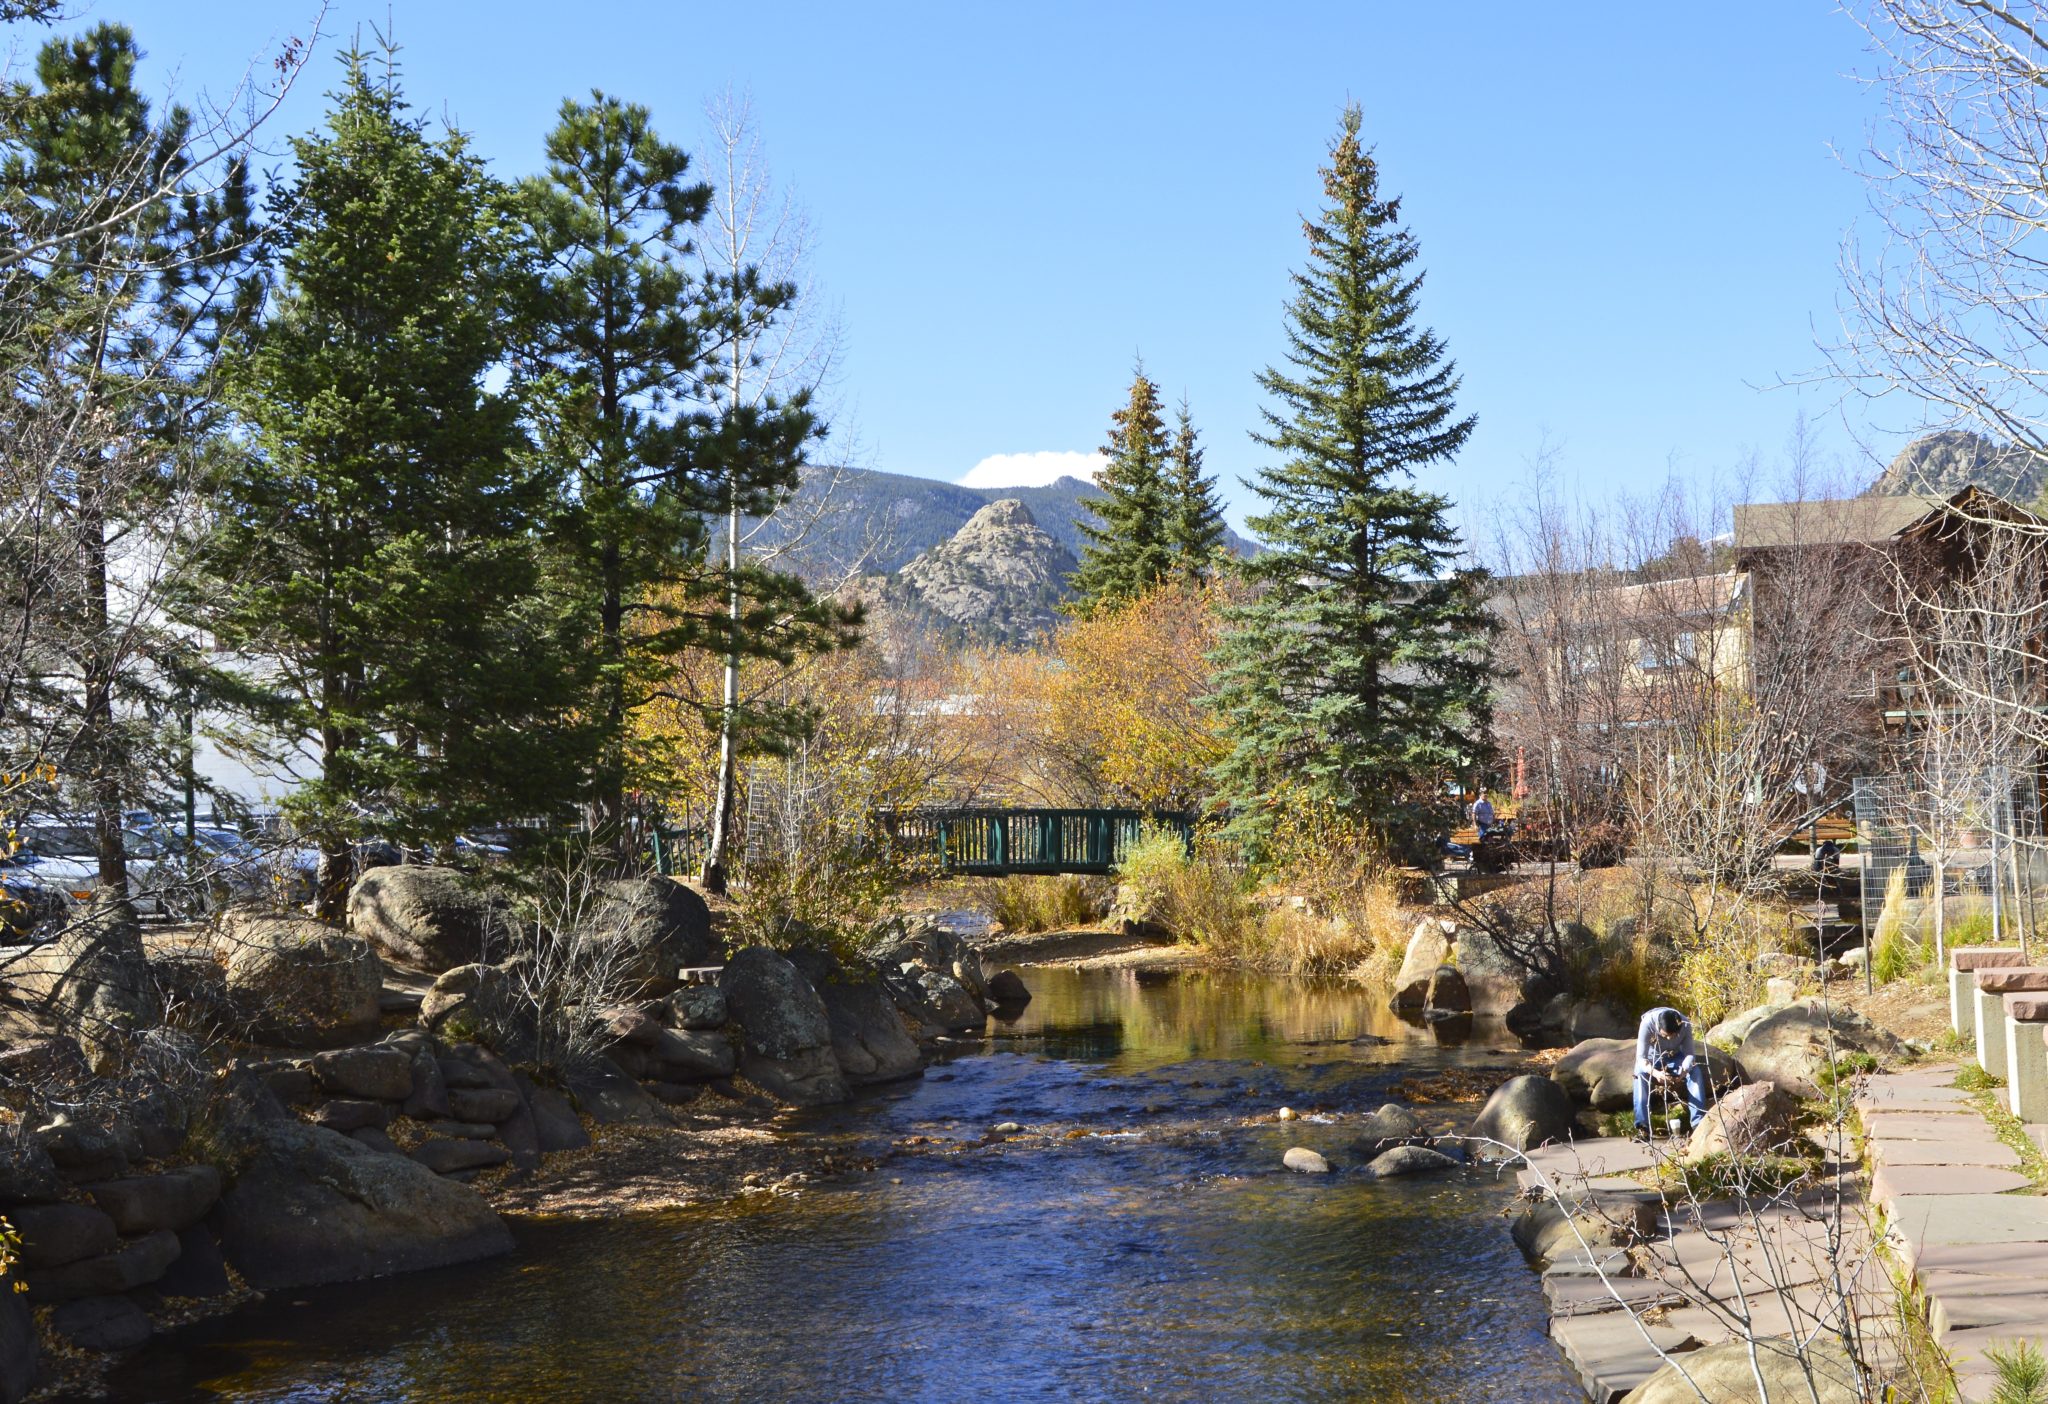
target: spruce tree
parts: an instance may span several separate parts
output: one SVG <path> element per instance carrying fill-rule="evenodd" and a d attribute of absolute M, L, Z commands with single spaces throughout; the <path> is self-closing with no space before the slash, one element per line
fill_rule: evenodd
<path fill-rule="evenodd" d="M 1422 278 L 1414 236 L 1400 224 L 1399 200 L 1381 195 L 1376 162 L 1359 141 L 1360 111 L 1347 108 L 1324 175 L 1325 205 L 1305 226 L 1310 252 L 1287 312 L 1287 363 L 1258 377 L 1271 403 L 1255 440 L 1276 456 L 1251 485 L 1268 509 L 1249 523 L 1268 548 L 1245 567 L 1254 587 L 1250 601 L 1232 610 L 1215 659 L 1219 674 L 1215 698 L 1234 743 L 1217 776 L 1244 829 L 1256 835 L 1291 794 L 1333 806 L 1407 853 L 1444 818 L 1440 775 L 1471 760 L 1487 723 L 1489 619 L 1482 608 L 1480 573 L 1457 566 L 1462 544 L 1446 520 L 1448 498 L 1413 484 L 1416 473 L 1451 459 L 1469 438 L 1475 421 L 1456 412 L 1457 373 L 1441 339 L 1417 320 Z"/>
<path fill-rule="evenodd" d="M 1169 462 L 1168 477 L 1171 499 L 1168 538 L 1178 576 L 1198 583 L 1210 577 L 1221 550 L 1226 528 L 1215 492 L 1215 480 L 1203 473 L 1204 448 L 1200 445 L 1185 396 L 1178 409 Z"/>
<path fill-rule="evenodd" d="M 281 278 L 268 324 L 235 373 L 234 398 L 251 431 L 246 451 L 227 456 L 212 487 L 216 520 L 202 547 L 193 604 L 221 644 L 258 662 L 249 671 L 223 671 L 215 683 L 268 733 L 318 762 L 286 805 L 322 851 L 318 908 L 338 916 L 354 871 L 354 840 L 378 832 L 410 845 L 445 840 L 481 822 L 559 814 L 588 768 L 575 715 L 578 657 L 547 584 L 538 547 L 557 489 L 521 430 L 522 404 L 489 382 L 513 352 L 511 315 L 523 277 L 523 241 L 510 198 L 454 132 L 435 139 L 407 110 L 390 67 L 374 82 L 361 54 L 351 53 L 323 132 L 293 140 L 297 174 L 270 201 Z"/>
<path fill-rule="evenodd" d="M 1108 461 L 1096 481 L 1101 495 L 1085 500 L 1097 523 L 1080 522 L 1084 541 L 1079 570 L 1070 578 L 1075 594 L 1074 612 L 1084 615 L 1134 599 L 1169 574 L 1173 566 L 1173 498 L 1168 478 L 1169 438 L 1156 385 L 1146 376 L 1141 362 L 1136 368 L 1127 403 L 1113 414 L 1109 438 L 1102 451 Z"/>

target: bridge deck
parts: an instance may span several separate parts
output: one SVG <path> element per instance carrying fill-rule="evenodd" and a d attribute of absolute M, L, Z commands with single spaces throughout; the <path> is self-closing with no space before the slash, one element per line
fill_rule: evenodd
<path fill-rule="evenodd" d="M 945 874 L 971 876 L 1035 874 L 1105 875 L 1111 873 L 1148 824 L 1177 834 L 1185 845 L 1193 843 L 1193 816 L 1183 813 L 1116 809 L 968 808 L 944 810 L 886 811 L 879 816 L 883 832 L 892 843 L 929 852 Z"/>

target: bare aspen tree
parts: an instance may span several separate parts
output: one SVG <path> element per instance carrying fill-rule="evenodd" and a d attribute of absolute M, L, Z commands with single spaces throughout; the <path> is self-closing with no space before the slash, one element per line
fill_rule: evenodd
<path fill-rule="evenodd" d="M 705 285 L 714 295 L 715 353 L 707 357 L 706 395 L 723 419 L 735 421 L 777 401 L 807 404 L 829 377 L 837 344 L 836 328 L 817 314 L 806 279 L 812 238 L 807 218 L 786 192 L 777 190 L 764 158 L 748 98 L 727 92 L 712 103 L 707 115 L 720 168 L 706 237 L 698 249 L 706 268 Z M 737 489 L 727 491 L 721 540 L 731 641 L 725 651 L 717 711 L 718 761 L 703 879 L 713 891 L 725 888 L 737 800 L 738 766 L 747 701 L 741 690 L 742 655 L 737 643 L 749 608 L 743 565 L 767 567 L 797 550 L 833 499 L 841 467 L 811 471 L 800 498 L 750 522 Z M 774 517 L 778 532 L 766 534 Z"/>

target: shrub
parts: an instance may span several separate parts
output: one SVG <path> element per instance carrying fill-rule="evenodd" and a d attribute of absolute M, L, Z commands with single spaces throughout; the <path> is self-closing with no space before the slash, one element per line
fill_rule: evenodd
<path fill-rule="evenodd" d="M 1761 1002 L 1765 989 L 1764 978 L 1755 965 L 1762 943 L 1762 934 L 1755 920 L 1746 911 L 1716 917 L 1679 941 L 1670 977 L 1672 1003 L 1689 1011 L 1696 1025 L 1710 1025 Z"/>
<path fill-rule="evenodd" d="M 1645 937 L 1625 941 L 1603 938 L 1572 951 L 1572 987 L 1591 999 L 1625 1010 L 1640 1011 L 1670 1002 L 1676 961 Z"/>
<path fill-rule="evenodd" d="M 1108 907 L 1098 883 L 1083 876 L 1013 875 L 995 881 L 986 889 L 985 900 L 992 917 L 1009 931 L 1026 933 L 1065 930 L 1092 925 L 1103 918 Z"/>
<path fill-rule="evenodd" d="M 1148 821 L 1127 847 L 1113 872 L 1119 886 L 1117 905 L 1127 911 L 1159 915 L 1163 921 L 1168 892 L 1177 878 L 1189 868 L 1191 862 L 1185 841 L 1175 829 Z"/>
<path fill-rule="evenodd" d="M 1881 983 L 1896 980 L 1919 962 L 1918 943 L 1914 941 L 1909 931 L 1912 914 L 1912 902 L 1906 892 L 1907 876 L 1905 866 L 1894 867 L 1887 880 L 1884 900 L 1873 936 L 1871 954 L 1873 978 Z"/>
<path fill-rule="evenodd" d="M 1992 1362 L 1996 1375 L 1996 1382 L 1990 1404 L 2048 1404 L 2048 1359 L 2032 1341 L 2017 1340 L 2010 1347 L 1990 1346 L 1985 1350 L 1986 1358 Z"/>

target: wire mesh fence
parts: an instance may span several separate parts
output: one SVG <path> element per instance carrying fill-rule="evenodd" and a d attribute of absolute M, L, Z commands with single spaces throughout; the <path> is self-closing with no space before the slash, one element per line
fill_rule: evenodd
<path fill-rule="evenodd" d="M 1981 932 L 1994 941 L 2011 941 L 2035 930 L 2048 867 L 2037 781 L 2031 772 L 2000 766 L 1928 774 L 1901 773 L 1856 777 L 1851 788 L 1859 854 L 1859 895 L 1867 922 L 1898 897 L 1924 906 L 1938 898 L 1946 914 L 1957 898 L 1969 905 L 1971 939 Z"/>

